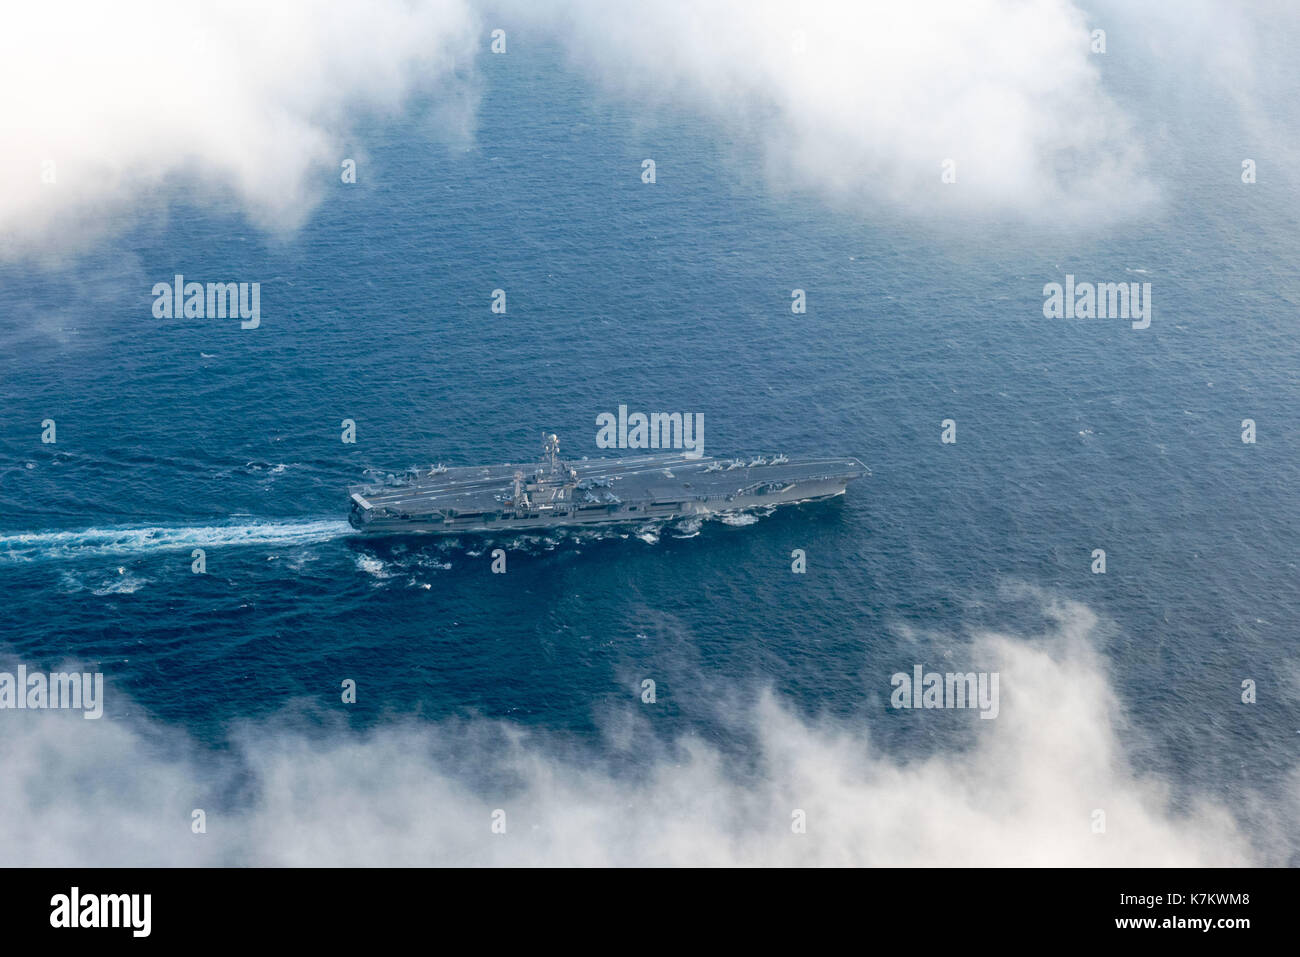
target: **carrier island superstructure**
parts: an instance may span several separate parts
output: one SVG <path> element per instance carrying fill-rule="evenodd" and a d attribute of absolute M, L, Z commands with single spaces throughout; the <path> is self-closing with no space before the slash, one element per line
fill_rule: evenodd
<path fill-rule="evenodd" d="M 674 519 L 724 514 L 830 498 L 844 493 L 849 482 L 871 473 L 859 459 L 770 456 L 730 459 L 695 457 L 673 452 L 627 457 L 565 461 L 556 434 L 543 434 L 542 460 L 525 468 L 513 465 L 446 467 L 440 465 L 390 476 L 383 482 L 350 486 L 350 524 L 360 532 L 412 534 L 483 533 L 670 521 Z"/>

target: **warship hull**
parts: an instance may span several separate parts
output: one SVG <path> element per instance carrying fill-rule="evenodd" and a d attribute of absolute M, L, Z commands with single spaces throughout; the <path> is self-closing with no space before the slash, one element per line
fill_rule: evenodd
<path fill-rule="evenodd" d="M 350 525 L 363 534 L 432 534 L 508 532 L 667 521 L 827 499 L 844 493 L 849 482 L 870 472 L 857 458 L 725 460 L 689 457 L 679 453 L 561 462 L 557 442 L 549 460 L 527 474 L 517 465 L 419 469 L 381 482 L 349 487 Z"/>

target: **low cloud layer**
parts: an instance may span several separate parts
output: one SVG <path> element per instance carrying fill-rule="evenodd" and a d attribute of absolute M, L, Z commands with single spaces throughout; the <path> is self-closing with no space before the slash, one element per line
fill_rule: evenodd
<path fill-rule="evenodd" d="M 233 197 L 253 223 L 271 230 L 294 228 L 337 175 L 357 113 L 400 110 L 413 90 L 456 90 L 456 71 L 468 65 L 479 43 L 475 17 L 466 0 L 373 0 L 361 4 L 308 0 L 223 0 L 139 0 L 128 5 L 72 0 L 60 3 L 24 3 L 7 8 L 0 40 L 0 232 L 0 254 L 63 249 L 124 224 L 171 180 L 183 183 L 193 199 Z M 465 90 L 458 90 L 460 101 L 473 105 Z"/>
<path fill-rule="evenodd" d="M 1068 0 L 918 0 L 897 5 L 840 0 L 661 0 L 650 4 L 599 0 L 377 0 L 371 3 L 145 0 L 124 6 L 71 0 L 58 4 L 23 4 L 8 13 L 0 44 L 0 258 L 48 254 L 112 235 L 143 210 L 163 206 L 178 185 L 192 201 L 234 199 L 253 223 L 271 232 L 295 229 L 336 179 L 345 151 L 365 153 L 353 136 L 362 116 L 408 109 L 413 94 L 430 94 L 437 102 L 422 123 L 449 137 L 471 136 L 491 28 L 507 30 L 509 57 L 530 57 L 557 44 L 595 88 L 661 117 L 675 110 L 706 118 L 722 144 L 746 157 L 759 154 L 769 187 L 815 194 L 831 208 L 860 216 L 887 208 L 924 219 L 960 216 L 1078 224 L 1130 220 L 1160 200 L 1167 154 L 1187 145 L 1169 141 L 1166 117 L 1209 113 L 1211 128 L 1240 123 L 1239 151 L 1285 163 L 1296 149 L 1289 125 L 1269 118 L 1296 93 L 1287 44 L 1300 33 L 1300 15 L 1277 2 L 1125 5 L 1099 0 L 1086 8 Z M 1143 76 L 1132 102 L 1116 99 L 1108 75 L 1120 63 Z M 1107 29 L 1107 54 L 1092 53 L 1090 32 Z M 672 183 L 672 156 L 660 155 L 660 183 Z M 956 182 L 943 182 L 946 160 Z"/>
<path fill-rule="evenodd" d="M 1099 61 L 1090 51 L 1090 22 L 1069 0 L 924 0 L 895 4 L 844 3 L 837 0 L 663 0 L 629 9 L 592 0 L 560 0 L 568 19 L 563 35 L 575 62 L 608 88 L 652 106 L 668 102 L 702 110 L 723 134 L 745 132 L 761 139 L 770 176 L 779 184 L 818 191 L 834 204 L 857 211 L 890 204 L 922 215 L 971 211 L 1040 219 L 1106 219 L 1131 213 L 1151 191 L 1141 172 L 1143 158 L 1129 119 L 1104 91 Z M 956 182 L 942 182 L 945 160 L 951 160 Z"/>
<path fill-rule="evenodd" d="M 1124 716 L 1088 637 L 1095 621 L 1083 606 L 1057 607 L 1058 628 L 1030 639 L 986 634 L 975 643 L 977 660 L 1000 663 L 1002 706 L 998 719 L 914 711 L 906 720 L 968 718 L 975 727 L 971 747 L 918 760 L 879 750 L 860 725 L 803 721 L 766 695 L 736 719 L 756 742 L 743 770 L 699 739 L 664 746 L 645 730 L 647 704 L 629 703 L 634 718 L 612 732 L 603 758 L 541 732 L 487 720 L 437 724 L 405 723 L 368 732 L 302 733 L 288 716 L 240 728 L 233 737 L 233 758 L 216 756 L 155 723 L 114 720 L 111 688 L 105 717 L 97 722 L 57 713 L 1 712 L 0 865 L 227 864 L 292 865 L 540 864 L 613 865 L 1230 865 L 1285 862 L 1291 841 L 1284 826 L 1246 825 L 1220 803 L 1196 799 L 1172 807 L 1167 783 L 1130 765 L 1121 731 Z M 191 810 L 205 809 L 208 833 L 190 833 Z M 793 810 L 807 812 L 807 834 L 791 833 Z M 493 810 L 506 811 L 506 834 L 490 833 Z M 1105 811 L 1106 833 L 1093 833 L 1093 813 Z M 882 692 L 893 667 L 882 666 Z M 1295 810 L 1277 809 L 1283 823 Z"/>

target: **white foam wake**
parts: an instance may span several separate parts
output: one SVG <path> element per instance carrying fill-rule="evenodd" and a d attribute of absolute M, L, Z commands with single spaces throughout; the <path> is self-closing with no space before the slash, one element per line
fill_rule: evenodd
<path fill-rule="evenodd" d="M 278 546 L 311 544 L 349 535 L 352 530 L 346 522 L 337 519 L 293 522 L 250 522 L 226 525 L 95 528 L 69 531 L 53 531 L 0 535 L 0 564 L 114 555 L 130 555 L 171 550 L 244 546 Z"/>

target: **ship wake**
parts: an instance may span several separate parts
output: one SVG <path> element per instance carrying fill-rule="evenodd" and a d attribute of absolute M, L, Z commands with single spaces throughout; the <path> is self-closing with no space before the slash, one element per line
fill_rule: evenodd
<path fill-rule="evenodd" d="M 286 546 L 314 544 L 354 534 L 347 522 L 335 520 L 311 520 L 291 522 L 262 521 L 200 526 L 113 527 L 0 535 L 0 564 L 101 557 L 139 555 L 169 551 L 245 546 Z"/>

